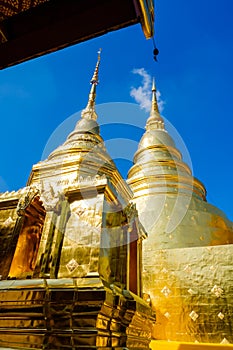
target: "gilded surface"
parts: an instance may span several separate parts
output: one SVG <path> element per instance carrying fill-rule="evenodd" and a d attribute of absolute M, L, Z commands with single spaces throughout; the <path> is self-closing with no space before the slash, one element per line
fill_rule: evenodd
<path fill-rule="evenodd" d="M 126 275 L 127 259 L 127 253 L 128 255 L 126 244 L 127 246 L 128 227 L 126 224 L 126 220 L 122 212 L 118 210 L 114 211 L 109 211 L 106 201 L 105 203 L 105 226 L 102 231 L 101 240 L 101 248 L 100 253 L 99 268 L 100 276 L 105 280 L 111 283 L 116 283 L 123 288 L 127 288 L 127 279 Z"/>
<path fill-rule="evenodd" d="M 90 349 L 126 347 L 130 349 L 148 349 L 152 330 L 154 339 L 174 340 L 193 342 L 232 343 L 233 290 L 232 285 L 233 233 L 232 224 L 221 211 L 206 202 L 206 192 L 203 184 L 192 176 L 190 169 L 184 162 L 172 139 L 165 129 L 163 120 L 158 111 L 155 90 L 153 90 L 152 108 L 145 132 L 135 156 L 135 164 L 129 172 L 129 183 L 133 191 L 138 214 L 134 205 L 129 203 L 132 192 L 122 179 L 106 150 L 99 132 L 94 105 L 99 63 L 98 59 L 88 103 L 78 123 L 63 145 L 59 147 L 44 161 L 34 166 L 26 188 L 17 192 L 0 194 L 0 240 L 1 266 L 0 297 L 1 303 L 0 326 L 0 346 L 26 348 L 68 349 L 83 348 Z M 143 257 L 141 251 L 141 239 L 146 237 L 144 226 L 149 236 L 143 242 Z M 155 319 L 151 307 L 157 312 L 157 322 L 153 328 Z M 144 296 L 141 300 L 141 279 L 143 283 Z"/>
<path fill-rule="evenodd" d="M 163 119 L 159 114 L 155 92 L 153 90 L 151 112 L 146 125 L 146 129 L 134 158 L 135 163 L 128 173 L 128 181 L 134 193 L 134 201 L 137 207 L 140 220 L 148 234 L 148 238 L 143 241 L 143 272 L 142 276 L 144 297 L 156 312 L 157 320 L 153 333 L 154 339 L 195 342 L 222 343 L 233 343 L 232 334 L 233 297 L 232 282 L 233 225 L 219 209 L 206 202 L 206 192 L 203 184 L 192 176 L 190 169 L 183 161 L 182 157 L 173 140 L 166 130 Z"/>
<path fill-rule="evenodd" d="M 19 251 L 15 256 L 16 260 L 13 262 L 14 268 L 18 271 L 16 275 L 20 274 L 20 270 L 25 268 L 26 270 L 31 271 L 31 267 L 35 265 L 35 254 L 38 248 L 38 241 L 36 244 L 36 236 L 38 236 L 43 224 L 44 215 L 44 210 L 35 195 L 30 196 L 29 193 L 28 188 L 24 188 L 16 192 L 15 191 L 8 193 L 0 194 L 0 241 L 1 245 L 0 254 L 0 260 L 1 274 L 3 279 L 8 276 L 15 250 Z M 26 246 L 24 248 L 25 236 L 28 240 L 28 246 L 31 246 L 32 250 L 28 250 Z M 27 266 L 23 267 L 27 260 L 25 256 L 26 251 L 29 252 Z"/>
<path fill-rule="evenodd" d="M 110 349 L 114 348 L 149 349 L 152 326 L 155 320 L 155 316 L 150 306 L 141 298 L 141 235 L 146 236 L 139 222 L 135 206 L 129 203 L 132 193 L 128 185 L 124 182 L 107 152 L 102 139 L 99 134 L 99 127 L 96 121 L 95 104 L 95 91 L 98 80 L 99 56 L 98 58 L 87 106 L 82 114 L 82 119 L 77 124 L 75 129 L 68 137 L 64 144 L 59 147 L 44 161 L 34 166 L 26 188 L 18 194 L 0 194 L 0 239 L 3 244 L 0 248 L 2 281 L 0 281 L 0 346 L 13 347 L 20 349 Z"/>
<path fill-rule="evenodd" d="M 1 278 L 5 278 L 7 277 L 15 247 L 16 243 L 16 241 L 14 238 L 14 234 L 16 225 L 18 218 L 17 212 L 16 210 L 16 206 L 15 204 L 15 208 L 9 208 L 1 209 L 0 212 L 0 268 L 0 272 Z"/>
<path fill-rule="evenodd" d="M 233 300 L 232 274 L 233 272 L 233 245 L 221 245 L 223 246 L 188 248 L 163 250 L 157 250 L 149 252 L 154 256 L 153 268 L 148 254 L 144 269 L 144 287 L 151 296 L 151 302 L 153 307 L 156 311 L 157 321 L 154 331 L 154 339 L 160 339 L 197 342 L 220 343 L 226 338 L 229 343 L 233 343 L 232 330 Z"/>
<path fill-rule="evenodd" d="M 146 1 L 144 0 L 139 0 L 139 2 L 143 16 L 143 17 L 141 20 L 142 26 L 145 36 L 147 39 L 152 37 L 154 33 L 154 4 L 153 0 Z"/>
<path fill-rule="evenodd" d="M 100 61 L 100 52 L 99 52 L 96 67 L 91 82 L 91 88 L 86 108 L 82 111 L 81 118 L 77 123 L 74 130 L 68 136 L 65 142 L 54 150 L 47 159 L 33 166 L 28 182 L 28 185 L 41 188 L 42 196 L 44 199 L 44 206 L 50 206 L 59 199 L 60 195 L 78 188 L 80 188 L 81 196 L 86 197 L 87 195 L 85 190 L 88 186 L 89 192 L 92 192 L 92 196 L 96 196 L 101 185 L 101 181 L 107 180 L 113 192 L 117 193 L 120 201 L 128 203 L 132 196 L 130 188 L 123 180 L 113 161 L 107 151 L 103 140 L 100 134 L 99 126 L 96 120 L 97 116 L 95 109 L 96 87 L 98 83 L 98 73 Z M 117 205 L 116 195 L 109 200 L 114 200 Z"/>
<path fill-rule="evenodd" d="M 38 196 L 38 190 L 33 188 L 32 189 L 28 188 L 19 199 L 17 207 L 17 213 L 19 217 L 16 223 L 14 233 L 14 239 L 17 243 L 15 247 L 12 247 L 12 252 L 14 252 L 13 260 L 12 260 L 8 277 L 11 278 L 27 278 L 32 275 L 35 269 L 36 265 L 37 256 L 39 248 L 42 230 L 44 224 L 45 212 L 41 202 Z"/>
<path fill-rule="evenodd" d="M 136 203 L 140 219 L 148 234 L 148 239 L 145 245 L 152 245 L 153 249 L 169 249 L 174 248 L 206 246 L 219 245 L 233 243 L 233 236 L 232 223 L 225 217 L 224 213 L 219 210 L 208 203 L 192 197 L 181 196 L 177 199 L 175 195 L 159 195 L 155 196 L 148 196 L 144 198 L 138 198 Z M 145 252 L 146 255 L 146 247 Z"/>
<path fill-rule="evenodd" d="M 42 229 L 41 225 L 33 220 L 28 219 L 24 222 L 24 226 L 20 233 L 17 244 L 13 261 L 10 269 L 9 276 L 25 278 L 35 269 L 36 259 L 40 241 L 40 237 Z"/>
<path fill-rule="evenodd" d="M 65 276 L 84 277 L 91 273 L 98 273 L 99 250 L 102 225 L 103 200 L 104 201 L 103 195 L 98 195 L 97 197 L 75 201 L 70 204 L 70 210 L 71 212 L 65 228 L 65 233 L 61 255 L 61 261 L 58 276 L 61 277 Z"/>
<path fill-rule="evenodd" d="M 72 349 L 76 348 L 91 349 L 122 347 L 133 349 L 149 349 L 149 345 L 152 325 L 154 321 L 154 316 L 149 307 L 140 298 L 129 293 L 125 298 L 121 289 L 115 288 L 113 295 L 111 288 L 104 286 L 99 278 L 81 279 L 57 279 L 45 280 L 41 279 L 18 281 L 5 281 L 0 283 L 1 312 L 0 323 L 0 346 L 13 347 L 20 349 L 32 348 L 41 349 L 45 347 L 49 349 Z"/>

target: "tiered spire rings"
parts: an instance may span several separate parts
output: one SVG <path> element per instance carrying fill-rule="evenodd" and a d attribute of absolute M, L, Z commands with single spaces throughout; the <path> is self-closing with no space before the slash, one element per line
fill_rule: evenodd
<path fill-rule="evenodd" d="M 82 118 L 95 120 L 97 119 L 97 115 L 95 111 L 95 106 L 96 90 L 96 86 L 97 86 L 99 82 L 98 75 L 99 73 L 100 57 L 102 49 L 100 49 L 99 48 L 97 61 L 93 76 L 90 82 L 92 86 L 91 85 L 91 90 L 90 90 L 88 102 L 86 107 L 82 112 L 81 117 L 82 115 Z"/>

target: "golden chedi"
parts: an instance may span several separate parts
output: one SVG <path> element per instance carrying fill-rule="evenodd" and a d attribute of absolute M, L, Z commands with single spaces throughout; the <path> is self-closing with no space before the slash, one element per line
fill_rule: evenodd
<path fill-rule="evenodd" d="M 232 275 L 233 253 L 233 231 L 232 224 L 219 209 L 206 202 L 206 191 L 204 186 L 200 181 L 193 177 L 190 168 L 182 161 L 182 155 L 176 147 L 173 139 L 166 130 L 163 119 L 159 113 L 155 86 L 153 82 L 151 112 L 146 124 L 146 131 L 142 137 L 134 157 L 134 164 L 128 174 L 128 182 L 134 193 L 134 200 L 139 214 L 139 218 L 149 236 L 143 243 L 143 289 L 146 298 L 156 312 L 157 321 L 152 335 L 157 339 L 198 342 L 221 343 L 233 343 L 232 327 L 233 303 Z"/>
<path fill-rule="evenodd" d="M 142 240 L 147 237 L 139 221 L 135 205 L 131 203 L 132 193 L 128 185 L 122 178 L 107 151 L 99 132 L 99 126 L 96 120 L 95 101 L 100 59 L 99 56 L 92 81 L 87 107 L 83 110 L 81 119 L 63 144 L 50 154 L 47 159 L 34 165 L 26 187 L 16 192 L 0 194 L 0 295 L 1 305 L 0 328 L 0 347 L 23 349 L 121 349 L 149 349 L 152 326 L 155 320 L 154 313 L 150 307 L 141 297 L 141 260 Z"/>

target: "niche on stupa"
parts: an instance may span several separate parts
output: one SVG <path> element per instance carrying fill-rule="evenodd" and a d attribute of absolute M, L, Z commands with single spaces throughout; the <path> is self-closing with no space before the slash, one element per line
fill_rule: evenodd
<path fill-rule="evenodd" d="M 19 219 L 15 228 L 15 233 L 17 240 L 13 257 L 10 267 L 8 278 L 13 278 L 20 279 L 31 278 L 35 270 L 37 257 L 44 223 L 45 215 L 45 210 L 40 199 L 39 195 L 36 194 L 36 192 L 30 189 L 22 199 L 18 202 L 17 212 L 19 216 Z"/>

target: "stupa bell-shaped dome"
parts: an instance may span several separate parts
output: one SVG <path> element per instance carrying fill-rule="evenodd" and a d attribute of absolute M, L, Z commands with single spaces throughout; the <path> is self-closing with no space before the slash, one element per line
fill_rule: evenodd
<path fill-rule="evenodd" d="M 156 313 L 156 322 L 153 332 L 154 339 L 181 341 L 193 341 L 197 338 L 203 342 L 220 342 L 219 337 L 221 332 L 230 339 L 232 335 L 232 326 L 230 322 L 225 324 L 216 316 L 219 305 L 220 295 L 224 290 L 224 311 L 230 309 L 228 304 L 231 300 L 228 295 L 232 284 L 230 275 L 233 238 L 233 226 L 222 211 L 207 202 L 205 188 L 200 181 L 194 178 L 190 169 L 184 162 L 181 154 L 177 148 L 174 141 L 164 127 L 164 122 L 159 113 L 154 84 L 152 90 L 152 105 L 151 112 L 146 124 L 146 130 L 140 141 L 137 152 L 134 157 L 134 164 L 128 174 L 128 181 L 134 194 L 133 201 L 136 205 L 140 219 L 149 237 L 143 242 L 142 263 L 144 272 L 142 278 L 144 291 Z M 231 310 L 228 315 L 226 311 L 224 316 L 231 320 Z M 210 294 L 214 294 L 218 298 L 212 298 Z M 208 324 L 208 331 L 204 326 Z M 220 293 L 216 293 L 216 287 Z"/>
<path fill-rule="evenodd" d="M 83 168 L 86 161 L 91 162 L 95 162 L 98 167 L 100 162 L 104 164 L 107 162 L 114 165 L 106 151 L 103 140 L 99 133 L 99 126 L 96 120 L 97 116 L 95 109 L 96 89 L 97 84 L 98 86 L 98 77 L 100 61 L 100 51 L 99 53 L 97 62 L 93 76 L 91 80 L 91 89 L 89 95 L 88 102 L 86 107 L 81 114 L 81 119 L 77 123 L 74 130 L 69 134 L 65 142 L 51 153 L 48 158 L 48 161 L 55 161 L 59 159 L 64 159 L 65 160 L 69 158 L 69 156 L 74 157 L 76 156 L 77 160 L 82 160 L 82 166 Z"/>
<path fill-rule="evenodd" d="M 188 165 L 183 162 L 181 153 L 179 151 L 176 147 L 174 141 L 165 128 L 164 121 L 159 112 L 156 94 L 155 84 L 153 81 L 152 92 L 152 97 L 151 112 L 146 124 L 146 131 L 142 137 L 139 144 L 138 149 L 134 157 L 134 164 L 128 174 L 128 182 L 133 189 L 135 198 L 146 195 L 156 193 L 176 193 L 178 190 L 180 193 L 197 196 L 200 199 L 205 200 L 206 191 L 201 182 L 194 178 Z"/>
<path fill-rule="evenodd" d="M 99 126 L 96 120 L 97 116 L 95 108 L 96 91 L 96 87 L 98 84 L 98 79 L 100 60 L 100 52 L 99 50 L 97 62 L 91 82 L 91 87 L 88 100 L 87 105 L 81 114 L 81 118 L 77 123 L 73 131 L 68 136 L 64 143 L 58 147 L 49 155 L 47 159 L 34 165 L 31 175 L 28 182 L 29 185 L 43 181 L 47 181 L 48 176 L 51 182 L 53 176 L 55 180 L 59 175 L 62 179 L 69 173 L 71 178 L 76 178 L 80 176 L 84 177 L 88 176 L 105 175 L 111 177 L 113 172 L 117 172 L 115 165 L 107 151 L 103 140 L 99 132 Z"/>
<path fill-rule="evenodd" d="M 165 131 L 164 121 L 159 112 L 157 100 L 156 95 L 156 89 L 154 80 L 153 79 L 152 94 L 152 100 L 150 116 L 147 121 L 146 126 L 146 132 L 141 139 L 138 149 L 138 150 L 145 149 L 156 144 L 159 145 L 159 144 L 168 146 L 173 147 L 175 147 L 175 144 L 173 140 L 166 130 Z"/>
<path fill-rule="evenodd" d="M 138 149 L 134 156 L 134 164 L 128 172 L 128 183 L 133 191 L 134 195 L 133 201 L 136 203 L 140 219 L 145 228 L 148 233 L 149 238 L 145 244 L 160 248 L 170 248 L 175 247 L 179 248 L 187 246 L 199 246 L 211 244 L 226 244 L 233 241 L 232 226 L 223 212 L 206 201 L 206 191 L 204 185 L 197 179 L 193 177 L 190 167 L 182 160 L 182 155 L 177 148 L 173 139 L 166 130 L 163 119 L 159 112 L 156 94 L 155 84 L 153 82 L 152 93 L 152 101 L 150 115 L 146 123 L 146 130 L 139 143 Z M 192 230 L 192 235 L 186 234 Z M 222 235 L 216 234 L 222 230 Z M 204 231 L 204 235 L 199 233 Z"/>

